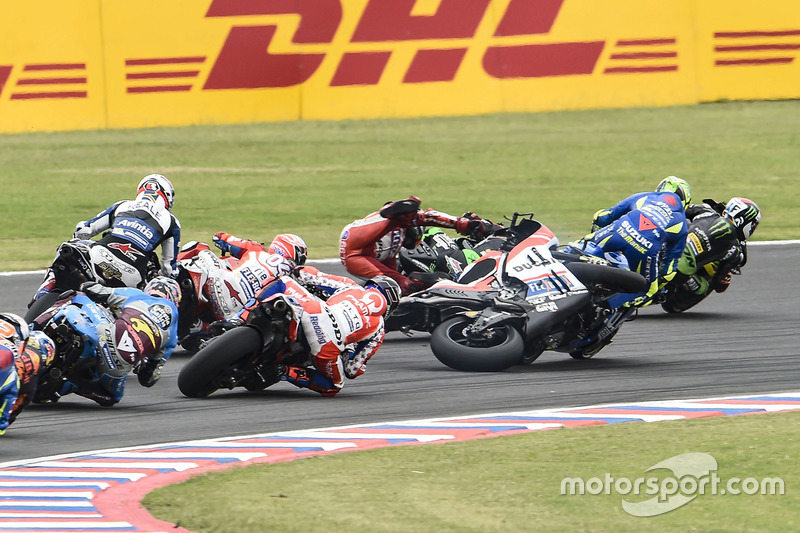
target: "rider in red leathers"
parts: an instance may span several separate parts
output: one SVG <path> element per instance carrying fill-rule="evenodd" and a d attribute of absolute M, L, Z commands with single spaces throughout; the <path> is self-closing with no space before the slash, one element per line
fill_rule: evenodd
<path fill-rule="evenodd" d="M 289 366 L 282 363 L 279 367 L 280 379 L 291 383 L 298 387 L 310 389 L 324 396 L 334 396 L 344 387 L 344 378 L 353 379 L 363 374 L 367 363 L 383 342 L 385 332 L 384 320 L 396 307 L 400 297 L 399 285 L 391 279 L 381 276 L 371 280 L 363 287 L 350 280 L 349 284 L 337 290 L 325 302 L 317 297 L 301 282 L 295 278 L 286 276 L 269 285 L 228 325 L 233 326 L 245 322 L 251 309 L 263 301 L 275 298 L 283 298 L 293 309 L 294 319 L 290 327 L 290 337 L 297 340 L 308 350 L 313 366 Z"/>
<path fill-rule="evenodd" d="M 388 203 L 379 211 L 370 214 L 347 225 L 342 232 L 340 240 L 340 259 L 349 273 L 366 278 L 382 275 L 392 278 L 401 286 L 403 296 L 424 288 L 422 283 L 402 275 L 397 269 L 397 255 L 401 247 L 414 248 L 418 243 L 422 235 L 421 226 L 432 226 L 454 229 L 462 235 L 485 234 L 493 225 L 490 221 L 484 220 L 473 213 L 466 213 L 461 218 L 430 209 L 420 210 L 420 199 L 413 196 L 406 199 Z"/>

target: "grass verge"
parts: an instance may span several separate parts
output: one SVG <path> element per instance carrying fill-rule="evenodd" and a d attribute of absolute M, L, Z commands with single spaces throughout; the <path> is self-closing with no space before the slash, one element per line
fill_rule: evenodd
<path fill-rule="evenodd" d="M 147 495 L 143 504 L 155 516 L 194 531 L 207 533 L 281 531 L 415 532 L 440 531 L 465 532 L 549 531 L 562 532 L 677 531 L 791 531 L 800 526 L 800 495 L 795 489 L 800 479 L 800 466 L 795 459 L 800 449 L 795 436 L 800 412 L 651 423 L 630 423 L 539 432 L 447 444 L 397 447 L 313 457 L 292 462 L 238 468 L 193 478 L 182 484 L 161 488 Z M 614 479 L 656 478 L 657 486 L 669 494 L 672 478 L 684 483 L 684 495 L 697 497 L 676 510 L 652 517 L 633 517 L 622 508 L 622 501 L 639 502 L 652 498 L 643 484 L 639 494 L 622 494 L 611 486 L 600 494 L 561 494 L 564 478 L 605 479 L 608 474 Z M 691 476 L 649 467 L 683 453 L 707 453 L 718 462 L 716 495 L 708 484 L 703 495 L 691 491 Z M 781 478 L 784 494 L 721 494 L 729 481 L 733 488 L 752 488 L 735 480 Z"/>
<path fill-rule="evenodd" d="M 57 244 L 69 238 L 76 223 L 91 217 L 115 201 L 130 198 L 139 179 L 152 171 L 166 174 L 177 187 L 175 212 L 183 226 L 183 241 L 205 240 L 219 230 L 267 242 L 280 232 L 297 232 L 309 243 L 311 259 L 337 257 L 339 232 L 346 224 L 380 207 L 384 202 L 413 194 L 422 197 L 423 205 L 458 215 L 469 209 L 496 220 L 517 211 L 532 211 L 565 242 L 586 233 L 593 213 L 636 191 L 650 190 L 666 175 L 674 174 L 691 181 L 695 198 L 746 196 L 758 202 L 765 214 L 755 239 L 800 238 L 795 218 L 800 202 L 799 101 L 709 104 L 686 107 L 650 108 L 396 120 L 276 123 L 226 126 L 0 135 L 0 180 L 4 188 L 0 207 L 7 221 L 17 221 L 0 235 L 0 271 L 41 269 L 51 263 Z"/>

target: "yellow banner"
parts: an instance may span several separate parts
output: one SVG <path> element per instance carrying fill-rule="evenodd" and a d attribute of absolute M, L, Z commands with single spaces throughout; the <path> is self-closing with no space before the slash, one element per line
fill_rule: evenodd
<path fill-rule="evenodd" d="M 298 0 L 140 0 L 136 3 L 107 0 L 0 2 L 0 132 L 139 127 L 309 119 L 379 118 L 615 107 L 676 105 L 723 99 L 800 98 L 800 3 L 781 0 L 673 0 L 669 2 L 643 2 L 636 0 Z"/>

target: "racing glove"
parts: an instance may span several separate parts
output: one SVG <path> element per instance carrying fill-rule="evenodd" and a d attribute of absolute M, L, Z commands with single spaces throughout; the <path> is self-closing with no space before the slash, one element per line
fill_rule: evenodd
<path fill-rule="evenodd" d="M 731 275 L 732 274 L 728 273 L 718 281 L 715 290 L 717 293 L 721 293 L 727 290 L 731 282 Z"/>
<path fill-rule="evenodd" d="M 479 237 L 483 237 L 487 235 L 497 227 L 497 226 L 490 221 L 483 219 L 474 213 L 470 212 L 467 212 L 456 221 L 455 230 L 462 235 L 467 235 Z"/>
<path fill-rule="evenodd" d="M 226 241 L 232 237 L 230 234 L 222 232 L 217 232 L 212 238 L 213 244 L 219 248 L 224 254 L 227 253 L 239 258 L 243 251 L 241 247 L 233 245 Z"/>
<path fill-rule="evenodd" d="M 111 295 L 111 289 L 97 282 L 90 281 L 82 284 L 80 288 L 80 291 L 87 295 L 91 300 L 104 305 L 108 303 L 109 296 Z"/>
<path fill-rule="evenodd" d="M 80 221 L 76 226 L 74 233 L 74 238 L 84 240 L 91 238 L 93 234 L 88 221 Z"/>
<path fill-rule="evenodd" d="M 140 384 L 141 385 L 148 388 L 154 386 L 159 379 L 162 371 L 162 369 L 166 362 L 163 358 L 153 359 L 147 358 L 134 367 L 134 371 Z"/>

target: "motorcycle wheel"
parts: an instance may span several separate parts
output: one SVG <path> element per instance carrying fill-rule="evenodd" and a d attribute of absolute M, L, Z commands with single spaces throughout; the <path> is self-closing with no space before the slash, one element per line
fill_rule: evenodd
<path fill-rule="evenodd" d="M 609 266 L 590 263 L 574 262 L 564 264 L 580 281 L 586 285 L 603 285 L 615 291 L 626 293 L 638 293 L 646 291 L 649 285 L 644 277 L 638 273 Z"/>
<path fill-rule="evenodd" d="M 226 378 L 230 377 L 231 367 L 241 360 L 252 356 L 261 349 L 261 337 L 258 331 L 249 327 L 238 327 L 228 331 L 205 346 L 193 356 L 181 370 L 178 377 L 178 388 L 186 397 L 197 398 L 206 397 L 218 390 Z"/>
<path fill-rule="evenodd" d="M 683 312 L 695 306 L 705 299 L 706 295 L 699 295 L 694 293 L 690 293 L 686 291 L 677 291 L 679 292 L 670 293 L 665 301 L 661 305 L 662 309 L 667 312 L 673 314 Z"/>
<path fill-rule="evenodd" d="M 538 359 L 542 355 L 546 349 L 545 345 L 542 343 L 534 343 L 534 345 L 527 347 L 525 353 L 520 357 L 519 364 L 523 365 L 527 365 L 532 363 Z"/>
<path fill-rule="evenodd" d="M 33 302 L 26 312 L 24 318 L 27 323 L 31 323 L 54 304 L 59 298 L 63 291 L 59 289 L 57 289 L 52 292 L 45 294 Z"/>
<path fill-rule="evenodd" d="M 524 342 L 520 333 L 513 327 L 505 325 L 492 329 L 491 335 L 480 339 L 468 338 L 464 332 L 465 328 L 471 324 L 472 319 L 464 316 L 456 316 L 442 323 L 434 331 L 431 337 L 431 348 L 436 358 L 445 365 L 456 370 L 479 372 L 494 372 L 504 370 L 518 363 L 524 350 Z"/>

